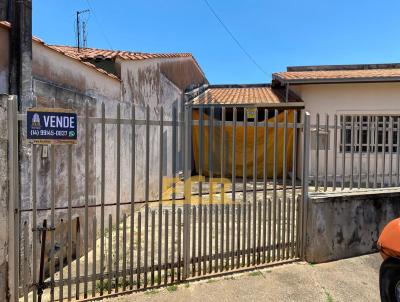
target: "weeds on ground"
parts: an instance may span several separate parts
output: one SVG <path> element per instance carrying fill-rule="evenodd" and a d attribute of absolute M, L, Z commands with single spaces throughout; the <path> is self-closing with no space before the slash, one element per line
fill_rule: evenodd
<path fill-rule="evenodd" d="M 111 283 L 110 284 L 108 279 L 104 279 L 103 282 L 103 284 L 101 284 L 100 280 L 96 281 L 96 290 L 97 292 L 101 292 L 101 290 L 106 291 L 107 291 L 110 289 L 108 288 L 115 289 L 116 286 L 115 279 L 112 279 Z M 128 279 L 124 282 L 122 278 L 119 278 L 118 283 L 118 287 L 121 288 L 125 285 L 125 287 L 135 286 L 137 284 L 135 280 L 131 283 Z"/>
<path fill-rule="evenodd" d="M 262 272 L 258 270 L 254 271 L 253 271 L 249 273 L 249 276 L 255 277 L 258 276 L 264 276 Z"/>
<path fill-rule="evenodd" d="M 326 297 L 326 302 L 334 302 L 334 300 L 330 293 L 326 290 L 324 288 L 324 290 Z"/>
<path fill-rule="evenodd" d="M 206 283 L 214 283 L 218 281 L 215 279 L 209 279 L 209 281 L 208 279 Z"/>
<path fill-rule="evenodd" d="M 158 293 L 158 290 L 152 289 L 147 291 L 144 293 L 147 295 L 153 295 Z"/>
<path fill-rule="evenodd" d="M 104 281 L 103 279 L 103 284 L 99 281 L 96 282 L 96 288 L 97 292 L 106 291 L 110 288 L 112 289 L 115 288 L 115 284 L 114 280 L 111 281 L 111 285 L 108 280 L 109 279 L 105 279 Z"/>
<path fill-rule="evenodd" d="M 169 286 L 166 288 L 168 292 L 173 292 L 177 291 L 178 287 L 176 285 L 173 285 Z"/>

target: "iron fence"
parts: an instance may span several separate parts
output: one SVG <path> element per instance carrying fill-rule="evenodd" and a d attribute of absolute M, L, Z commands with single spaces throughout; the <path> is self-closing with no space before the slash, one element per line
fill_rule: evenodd
<path fill-rule="evenodd" d="M 23 134 L 25 114 L 17 114 L 16 102 L 11 100 L 9 104 L 10 146 L 13 177 L 11 181 L 11 199 L 14 210 L 13 220 L 15 225 L 14 250 L 17 257 L 11 275 L 15 276 L 15 301 L 87 300 L 177 283 L 207 276 L 296 260 L 303 257 L 308 188 L 308 156 L 309 134 L 309 115 L 296 110 L 255 108 L 187 106 L 183 113 L 173 108 L 170 121 L 165 119 L 164 109 L 160 106 L 157 118 L 151 118 L 150 106 L 143 110 L 144 118 L 138 117 L 134 106 L 122 112 L 119 103 L 114 116 L 106 115 L 105 103 L 100 105 L 100 116 L 95 115 L 87 102 L 78 119 L 81 133 L 77 145 L 49 145 L 49 157 L 44 157 L 41 145 L 25 144 L 31 152 L 28 158 L 31 187 L 29 200 L 23 202 L 19 197 L 19 167 L 24 159 L 18 159 L 19 142 L 13 138 Z M 183 180 L 181 176 L 179 167 L 183 167 Z"/>
<path fill-rule="evenodd" d="M 316 114 L 314 122 L 311 128 L 311 151 L 310 180 L 315 191 L 328 191 L 392 187 L 398 187 L 400 183 L 400 120 L 399 115 L 384 114 L 350 114 L 334 115 L 332 120 L 327 114 L 321 122 L 320 115 Z"/>

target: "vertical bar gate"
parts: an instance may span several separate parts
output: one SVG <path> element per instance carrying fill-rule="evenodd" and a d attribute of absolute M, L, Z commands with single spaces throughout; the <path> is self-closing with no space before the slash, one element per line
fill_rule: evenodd
<path fill-rule="evenodd" d="M 26 114 L 18 114 L 15 98 L 10 98 L 8 111 L 10 167 L 10 215 L 13 226 L 10 230 L 13 253 L 10 257 L 12 279 L 10 283 L 13 301 L 55 301 L 89 300 L 177 283 L 205 276 L 240 271 L 282 262 L 294 261 L 304 256 L 305 234 L 307 212 L 309 140 L 309 115 L 295 110 L 187 105 L 182 113 L 180 108 L 121 107 L 107 108 L 108 104 L 98 104 L 87 102 L 78 108 L 79 134 L 77 145 L 30 145 L 30 157 L 18 157 L 18 138 L 24 130 Z M 25 183 L 28 176 L 31 184 L 30 198 L 20 205 L 19 183 Z M 24 160 L 29 162 L 29 172 L 21 176 L 19 172 Z"/>

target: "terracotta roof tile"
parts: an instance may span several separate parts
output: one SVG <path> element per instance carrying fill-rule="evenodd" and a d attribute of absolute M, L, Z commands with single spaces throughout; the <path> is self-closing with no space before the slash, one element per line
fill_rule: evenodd
<path fill-rule="evenodd" d="M 102 73 L 115 79 L 119 79 L 118 77 L 84 60 L 97 59 L 95 58 L 113 59 L 117 57 L 126 60 L 142 60 L 146 59 L 169 58 L 181 58 L 188 57 L 193 59 L 200 71 L 204 74 L 200 66 L 192 55 L 191 53 L 171 53 L 167 54 L 155 53 L 146 53 L 125 51 L 113 50 L 108 50 L 93 48 L 81 48 L 79 52 L 77 51 L 77 47 L 69 46 L 49 45 L 37 37 L 33 37 L 32 39 L 37 42 L 42 44 L 47 47 L 64 55 L 79 61 L 84 64 L 93 68 Z M 0 21 L 0 26 L 9 30 L 11 27 L 10 23 L 6 21 Z"/>
<path fill-rule="evenodd" d="M 394 69 L 382 69 L 348 70 L 329 70 L 325 71 L 321 70 L 313 71 L 301 71 L 279 72 L 273 74 L 273 78 L 280 81 L 285 82 L 294 83 L 311 82 L 331 82 L 346 81 L 350 82 L 365 81 L 400 81 L 400 69 L 392 68 Z"/>
<path fill-rule="evenodd" d="M 66 46 L 50 45 L 50 47 L 63 52 L 69 54 L 82 60 L 101 58 L 108 59 L 113 59 L 117 57 L 126 60 L 142 60 L 146 59 L 167 58 L 192 57 L 192 54 L 188 53 L 172 53 L 168 54 L 156 53 L 146 53 L 125 51 L 113 50 L 108 50 L 93 48 L 81 48 L 78 53 L 77 47 Z"/>
<path fill-rule="evenodd" d="M 62 54 L 75 60 L 79 61 L 79 63 L 84 64 L 89 67 L 94 69 L 99 72 L 110 77 L 114 79 L 119 80 L 119 78 L 113 74 L 109 73 L 102 69 L 97 67 L 94 65 L 90 63 L 82 61 L 80 58 L 72 53 L 68 53 L 60 49 L 55 48 L 45 43 L 44 41 L 37 37 L 33 36 L 32 40 L 39 43 L 48 48 L 54 51 L 56 51 Z M 0 26 L 7 29 L 8 31 L 11 27 L 11 25 L 9 22 L 5 21 L 0 21 Z"/>
<path fill-rule="evenodd" d="M 285 93 L 283 89 L 276 89 L 269 86 L 228 87 L 213 87 L 211 86 L 201 94 L 193 99 L 191 102 L 193 105 L 220 104 L 272 104 L 285 102 Z M 301 100 L 290 93 L 289 98 L 289 102 L 301 102 Z"/>
<path fill-rule="evenodd" d="M 53 46 L 43 43 L 45 46 L 66 56 L 78 61 L 83 64 L 92 68 L 103 74 L 115 79 L 120 80 L 118 77 L 113 74 L 108 72 L 103 69 L 99 68 L 93 64 L 84 61 L 79 58 L 79 56 L 77 56 L 71 53 L 66 52 L 61 49 L 54 48 Z"/>

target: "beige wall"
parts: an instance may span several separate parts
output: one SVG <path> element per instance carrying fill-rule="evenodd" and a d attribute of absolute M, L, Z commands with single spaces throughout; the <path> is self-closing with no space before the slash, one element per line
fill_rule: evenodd
<path fill-rule="evenodd" d="M 292 86 L 291 89 L 299 95 L 304 100 L 306 110 L 310 112 L 311 116 L 311 123 L 315 129 L 316 114 L 320 113 L 320 124 L 325 126 L 325 114 L 329 114 L 330 120 L 330 125 L 333 125 L 334 115 L 349 114 L 400 114 L 400 83 L 347 83 L 345 84 L 328 84 L 300 85 Z M 367 172 L 367 153 L 361 153 L 361 167 L 359 163 L 358 153 L 354 155 L 353 171 L 354 175 Z M 330 132 L 330 146 L 328 154 L 328 174 L 332 175 L 334 168 L 334 164 L 333 159 L 335 155 L 333 145 L 334 140 L 333 133 L 333 129 Z M 311 151 L 310 166 L 310 175 L 316 175 L 316 151 Z M 324 151 L 319 151 L 319 169 L 320 177 L 325 170 L 324 159 Z M 342 155 L 338 146 L 336 158 L 337 160 L 337 173 L 342 174 Z M 350 175 L 350 154 L 346 153 L 346 159 L 345 170 L 347 175 Z M 381 173 L 383 164 L 383 158 L 382 154 L 378 154 L 378 173 Z M 389 154 L 385 154 L 385 173 L 389 172 Z M 370 174 L 375 166 L 375 156 L 370 156 Z M 396 153 L 393 156 L 393 171 L 396 171 Z M 340 134 L 338 134 L 338 142 L 340 139 Z M 357 175 L 355 178 L 357 184 Z M 378 182 L 381 180 L 378 176 Z"/>
<path fill-rule="evenodd" d="M 292 86 L 291 89 L 297 93 L 303 100 L 306 108 L 311 114 L 314 120 L 317 113 L 323 114 L 327 113 L 331 115 L 336 114 L 356 112 L 359 113 L 400 113 L 400 83 L 361 83 L 357 84 L 349 83 L 344 84 L 330 84 L 304 85 Z"/>

